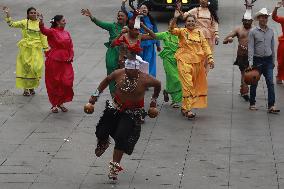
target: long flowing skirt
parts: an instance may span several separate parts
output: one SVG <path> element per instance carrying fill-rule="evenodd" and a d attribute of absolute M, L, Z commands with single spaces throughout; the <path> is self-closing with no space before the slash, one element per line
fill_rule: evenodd
<path fill-rule="evenodd" d="M 189 111 L 194 108 L 206 108 L 207 106 L 207 99 L 208 87 L 207 82 L 206 71 L 203 62 L 191 64 L 190 63 L 186 63 L 180 60 L 178 60 L 178 67 L 180 82 L 181 80 L 183 98 L 182 101 L 182 109 L 188 111 Z"/>
<path fill-rule="evenodd" d="M 140 55 L 144 61 L 148 62 L 149 64 L 149 74 L 154 77 L 156 77 L 156 55 L 155 44 L 154 44 L 147 46 L 143 46 L 143 51 Z"/>
<path fill-rule="evenodd" d="M 105 62 L 106 60 L 107 75 L 109 75 L 114 71 L 119 68 L 118 62 L 119 54 L 119 48 L 117 47 L 113 48 L 108 48 L 107 52 L 106 53 L 106 57 Z M 109 85 L 109 87 L 110 93 L 114 93 L 115 91 L 115 83 L 113 80 Z"/>
<path fill-rule="evenodd" d="M 278 52 L 277 56 L 278 62 L 278 68 L 277 66 L 278 70 L 277 79 L 282 80 L 284 80 L 284 39 L 280 40 L 279 41 Z"/>
<path fill-rule="evenodd" d="M 42 72 L 44 60 L 43 55 L 42 48 L 38 47 L 19 46 L 19 52 L 17 56 L 16 71 L 16 88 L 25 89 L 33 89 L 38 87 L 40 83 L 40 80 L 42 76 Z"/>
<path fill-rule="evenodd" d="M 56 61 L 49 58 L 47 58 L 45 65 L 46 65 L 45 72 L 45 79 L 48 96 L 52 106 L 57 106 L 62 104 L 68 102 L 72 101 L 74 94 L 73 89 L 74 73 L 73 68 L 71 63 L 61 62 Z"/>
<path fill-rule="evenodd" d="M 163 64 L 166 76 L 166 90 L 170 95 L 173 103 L 178 103 L 182 101 L 182 90 L 178 72 L 176 60 L 174 59 L 163 58 Z"/>

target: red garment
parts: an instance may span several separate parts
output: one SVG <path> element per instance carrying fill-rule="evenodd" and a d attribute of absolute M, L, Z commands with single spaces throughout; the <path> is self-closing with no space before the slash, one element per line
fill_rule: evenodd
<path fill-rule="evenodd" d="M 284 35 L 282 34 L 283 35 L 278 38 L 279 42 L 277 57 L 278 63 L 278 70 L 277 79 L 282 80 L 284 80 L 284 49 Z M 272 17 L 273 20 L 281 24 L 282 28 L 282 33 L 284 33 L 284 17 L 281 17 L 276 14 L 276 11 L 274 11 Z"/>
<path fill-rule="evenodd" d="M 144 107 L 144 99 L 140 99 L 142 100 L 136 102 L 128 101 L 128 100 L 122 103 L 120 97 L 116 95 L 115 94 L 114 101 L 118 106 L 119 104 L 119 110 L 122 111 L 129 109 L 139 109 Z"/>
<path fill-rule="evenodd" d="M 72 40 L 70 34 L 62 28 L 51 28 L 49 29 L 45 28 L 43 24 L 40 24 L 40 29 L 43 34 L 47 36 L 48 41 L 50 48 L 50 50 L 46 52 L 45 71 L 45 79 L 48 96 L 51 103 L 53 107 L 63 104 L 63 103 L 72 101 L 74 94 L 73 89 L 74 73 L 72 65 L 74 55 L 73 46 Z"/>
<path fill-rule="evenodd" d="M 141 44 L 140 40 L 137 40 L 137 43 L 133 44 L 132 44 L 128 41 L 124 35 L 119 38 L 116 38 L 112 43 L 113 46 L 119 46 L 123 43 L 125 43 L 126 44 L 129 51 L 138 54 L 143 50 L 140 45 L 141 45 Z"/>

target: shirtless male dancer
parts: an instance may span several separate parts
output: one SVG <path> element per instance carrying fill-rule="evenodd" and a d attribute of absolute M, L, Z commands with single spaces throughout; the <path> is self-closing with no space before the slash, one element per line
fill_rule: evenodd
<path fill-rule="evenodd" d="M 140 24 L 135 24 L 138 19 L 135 18 L 130 20 L 128 25 L 129 29 L 127 33 L 123 33 L 113 41 L 112 45 L 117 46 L 121 45 L 122 43 L 126 45 L 127 49 L 125 64 L 125 68 L 116 70 L 104 79 L 100 84 L 96 91 L 92 95 L 89 100 L 89 104 L 95 104 L 103 90 L 114 80 L 116 84 L 116 88 L 114 94 L 113 102 L 107 101 L 104 112 L 96 128 L 96 134 L 98 142 L 95 152 L 97 158 L 101 156 L 109 146 L 109 135 L 114 139 L 115 143 L 113 154 L 113 158 L 109 165 L 110 171 L 108 175 L 109 179 L 117 180 L 117 175 L 123 168 L 119 165 L 124 154 L 131 155 L 140 136 L 141 128 L 141 117 L 145 117 L 144 102 L 145 91 L 152 86 L 154 90 L 152 97 L 148 114 L 151 117 L 150 110 L 154 109 L 157 113 L 156 106 L 156 101 L 159 95 L 161 88 L 161 83 L 151 76 L 139 70 L 142 62 L 136 59 L 136 55 L 141 51 L 140 40 L 146 38 L 146 36 L 150 36 L 155 37 L 155 34 L 151 31 L 142 23 L 141 25 L 150 35 L 144 34 L 141 37 L 138 27 Z"/>
<path fill-rule="evenodd" d="M 242 21 L 244 25 L 236 27 L 230 34 L 229 32 L 228 36 L 224 39 L 223 44 L 233 43 L 233 37 L 237 37 L 238 39 L 239 45 L 238 43 L 237 57 L 235 62 L 234 65 L 238 65 L 241 72 L 241 80 L 240 93 L 243 98 L 248 102 L 249 100 L 249 89 L 248 85 L 244 82 L 244 76 L 245 70 L 249 67 L 248 54 L 248 36 L 250 29 L 251 31 L 253 21 L 252 16 L 250 11 L 246 11 Z"/>

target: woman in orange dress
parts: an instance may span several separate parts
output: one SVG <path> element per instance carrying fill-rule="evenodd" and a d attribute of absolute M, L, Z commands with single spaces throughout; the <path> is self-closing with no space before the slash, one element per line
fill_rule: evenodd
<path fill-rule="evenodd" d="M 277 83 L 278 84 L 282 84 L 282 82 L 284 79 L 284 44 L 284 36 L 283 34 L 278 38 L 279 42 L 278 51 L 277 55 L 278 63 L 278 73 L 276 77 Z M 284 5 L 282 2 L 278 2 L 274 10 L 272 15 L 272 19 L 276 22 L 280 23 L 282 27 L 282 33 L 284 33 L 284 17 L 281 17 L 277 15 L 277 12 L 280 7 Z"/>
<path fill-rule="evenodd" d="M 182 100 L 182 114 L 189 119 L 195 118 L 196 114 L 192 112 L 193 108 L 207 108 L 207 99 L 208 87 L 207 82 L 206 71 L 204 65 L 205 59 L 213 70 L 214 66 L 214 62 L 211 50 L 206 39 L 203 34 L 200 30 L 196 28 L 196 17 L 190 14 L 186 17 L 185 28 L 177 28 L 176 25 L 177 18 L 181 15 L 180 11 L 176 10 L 174 19 L 170 24 L 169 31 L 174 35 L 178 36 L 179 40 L 179 47 L 175 55 L 177 62 L 179 76 L 182 86 L 183 99 Z"/>

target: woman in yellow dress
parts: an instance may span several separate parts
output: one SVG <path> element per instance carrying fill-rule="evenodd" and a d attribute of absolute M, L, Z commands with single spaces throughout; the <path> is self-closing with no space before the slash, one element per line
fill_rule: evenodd
<path fill-rule="evenodd" d="M 194 8 L 183 14 L 183 18 L 185 18 L 190 14 L 195 16 L 196 18 L 196 26 L 204 35 L 211 49 L 212 53 L 214 53 L 214 46 L 219 44 L 219 19 L 217 13 L 212 7 L 210 4 L 209 0 L 199 0 L 200 7 L 198 7 Z M 207 71 L 208 73 L 209 69 L 207 61 L 204 62 Z M 178 3 L 178 7 L 182 7 L 180 3 Z"/>
<path fill-rule="evenodd" d="M 174 35 L 178 36 L 179 40 L 179 47 L 175 55 L 177 62 L 179 76 L 182 86 L 183 99 L 182 100 L 182 114 L 189 119 L 192 119 L 196 117 L 196 114 L 192 112 L 193 108 L 207 108 L 207 96 L 208 88 L 207 83 L 206 70 L 204 66 L 204 61 L 207 60 L 210 67 L 212 70 L 214 67 L 214 62 L 211 50 L 209 45 L 206 39 L 203 34 L 200 30 L 196 28 L 196 17 L 190 14 L 186 17 L 185 22 L 185 28 L 178 28 L 176 25 L 177 18 L 181 16 L 181 12 L 176 9 L 175 14 L 173 21 L 170 24 L 169 31 Z"/>
<path fill-rule="evenodd" d="M 6 18 L 5 19 L 9 26 L 15 28 L 20 28 L 22 31 L 22 39 L 18 43 L 19 52 L 17 56 L 16 71 L 16 87 L 24 90 L 23 96 L 27 96 L 34 95 L 35 93 L 34 89 L 38 87 L 41 79 L 44 60 L 43 55 L 43 50 L 48 48 L 47 40 L 45 36 L 41 34 L 39 27 L 39 22 L 37 19 L 37 14 L 36 9 L 32 7 L 27 10 L 27 18 L 19 21 L 13 21 L 10 15 L 9 8 L 5 7 L 3 9 L 6 14 Z"/>

